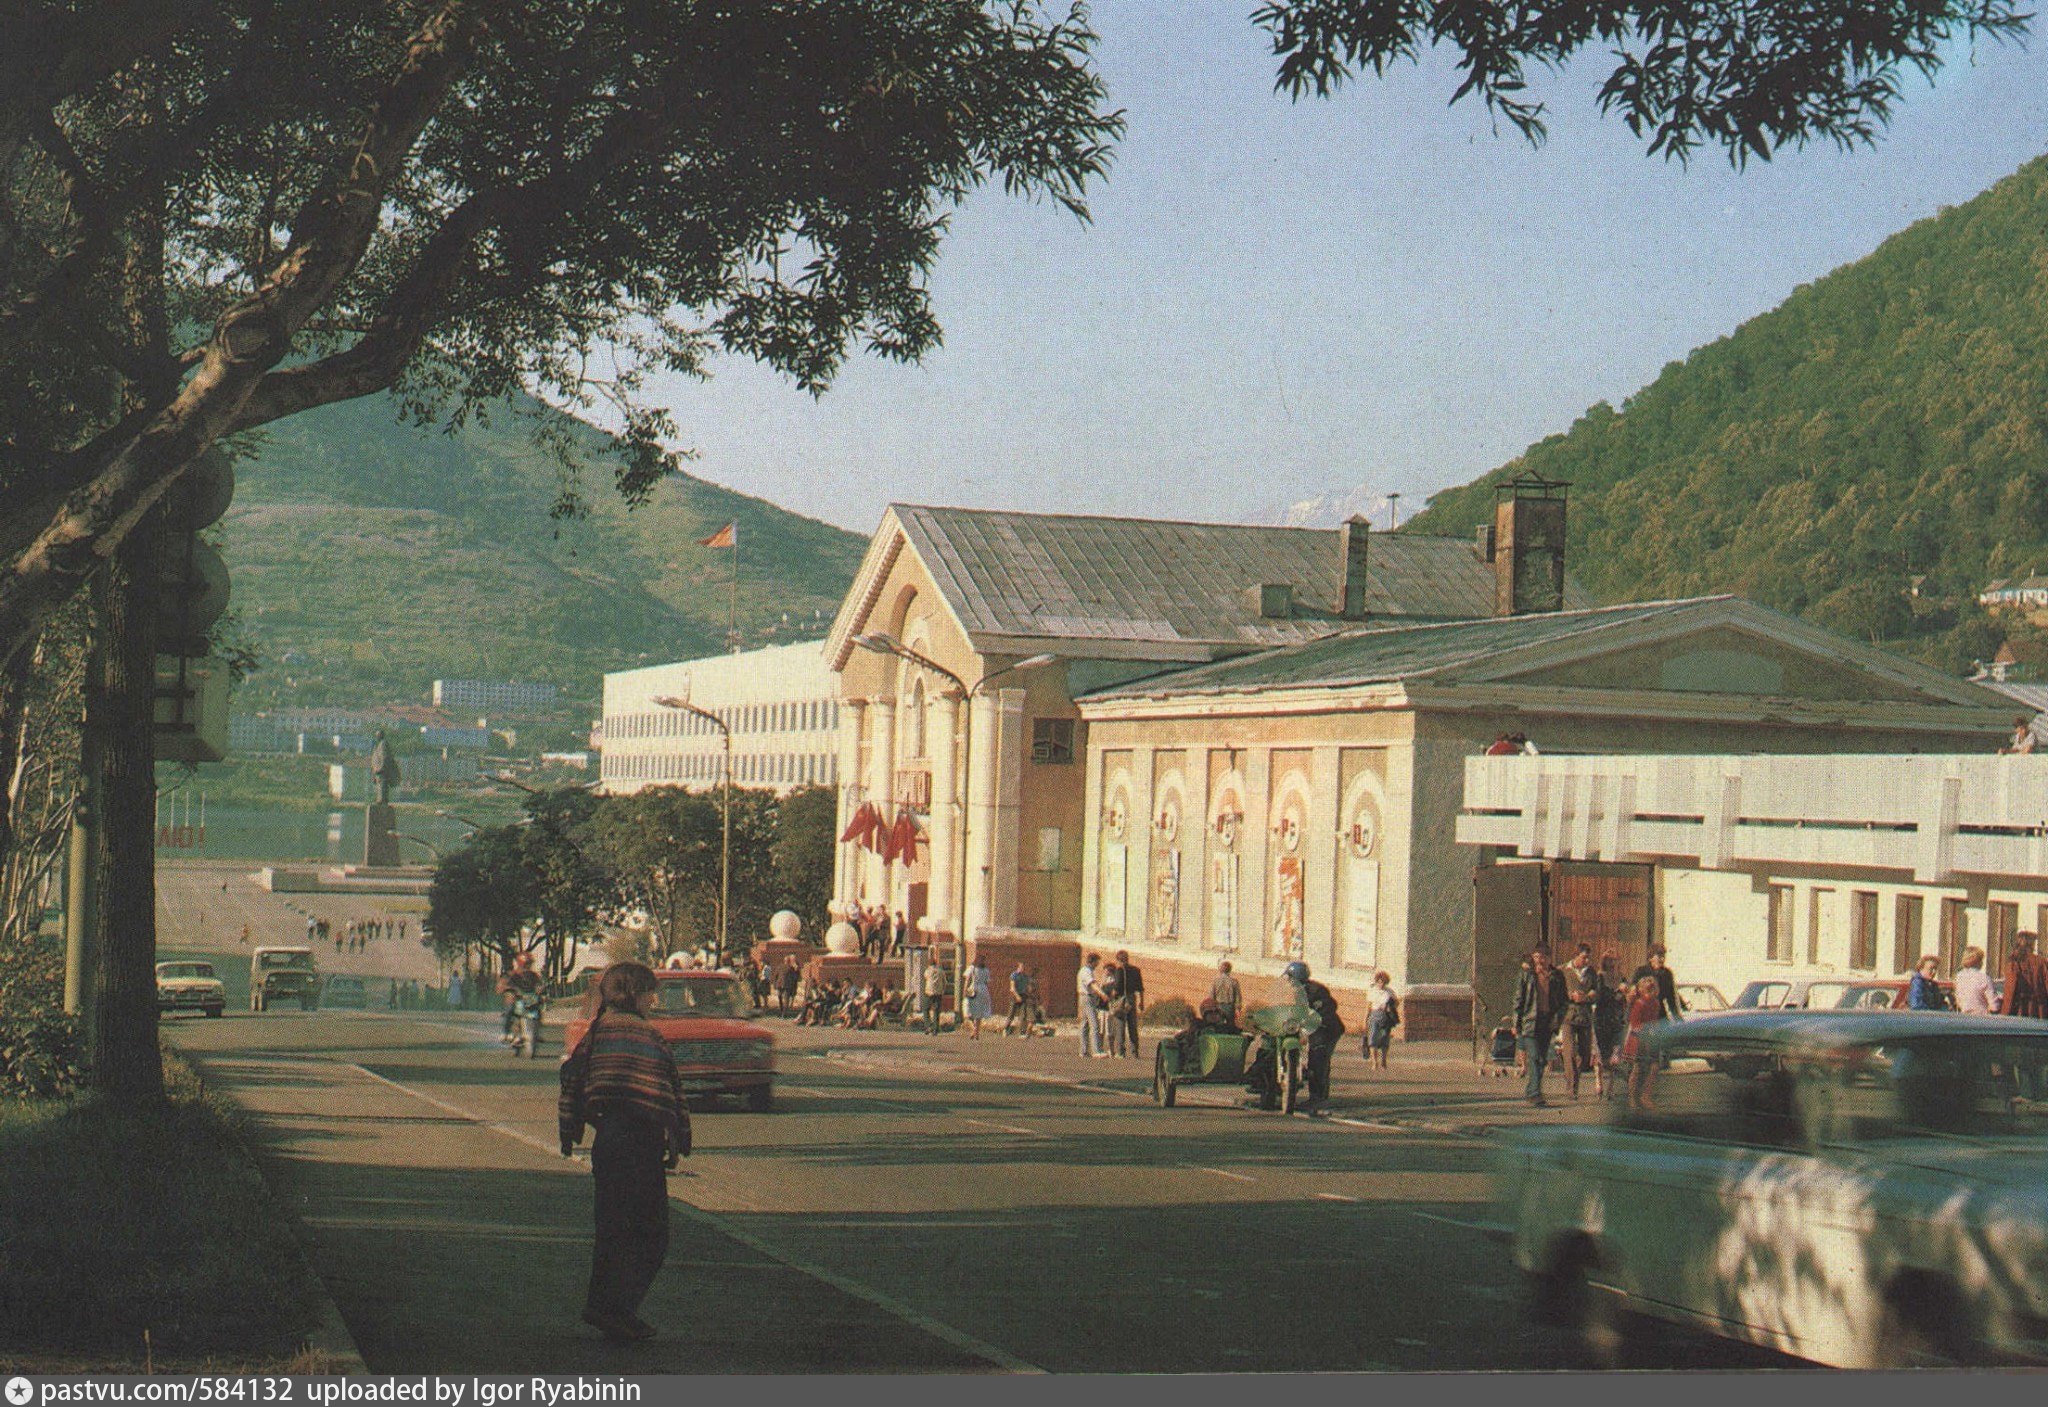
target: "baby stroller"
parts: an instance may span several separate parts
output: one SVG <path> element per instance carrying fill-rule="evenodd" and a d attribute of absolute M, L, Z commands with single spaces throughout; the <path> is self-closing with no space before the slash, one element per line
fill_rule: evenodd
<path fill-rule="evenodd" d="M 1512 1021 L 1504 1018 L 1494 1030 L 1489 1038 L 1486 1062 L 1481 1066 L 1481 1073 L 1504 1078 L 1514 1072 L 1519 1063 L 1518 1045 Z"/>

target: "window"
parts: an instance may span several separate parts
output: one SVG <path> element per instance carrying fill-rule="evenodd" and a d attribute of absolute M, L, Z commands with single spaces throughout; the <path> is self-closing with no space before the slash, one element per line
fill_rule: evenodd
<path fill-rule="evenodd" d="M 1794 891 L 1790 886 L 1772 885 L 1769 891 L 1769 912 L 1766 960 L 1774 962 L 1790 963 L 1793 959 L 1793 909 Z"/>
<path fill-rule="evenodd" d="M 1816 887 L 1810 891 L 1808 915 L 1807 949 L 1806 960 L 1809 965 L 1819 965 L 1824 923 L 1824 913 L 1831 901 L 1833 893 L 1831 889 Z"/>
<path fill-rule="evenodd" d="M 1943 898 L 1941 902 L 1938 939 L 1939 947 L 1940 971 L 1943 975 L 1952 976 L 1958 967 L 1962 950 L 1967 941 L 1968 925 L 1966 900 L 1962 898 Z"/>
<path fill-rule="evenodd" d="M 1894 935 L 1892 967 L 1896 973 L 1906 973 L 1911 971 L 1920 955 L 1924 921 L 1924 899 L 1921 895 L 1899 894 L 1895 900 Z"/>
<path fill-rule="evenodd" d="M 1851 894 L 1851 937 L 1850 968 L 1857 970 L 1875 970 L 1877 958 L 1877 921 L 1878 897 L 1875 892 L 1856 891 Z"/>
<path fill-rule="evenodd" d="M 1986 970 L 1991 973 L 2002 973 L 2015 936 L 2018 931 L 2019 907 L 2015 902 L 1993 901 L 1987 905 L 1987 939 Z"/>
<path fill-rule="evenodd" d="M 1053 718 L 1037 718 L 1032 720 L 1032 736 L 1031 759 L 1033 763 L 1050 765 L 1071 764 L 1074 760 L 1074 720 Z"/>

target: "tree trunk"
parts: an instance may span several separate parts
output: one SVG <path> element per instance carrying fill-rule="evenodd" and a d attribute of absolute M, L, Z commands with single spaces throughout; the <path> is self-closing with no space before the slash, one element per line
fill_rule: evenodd
<path fill-rule="evenodd" d="M 163 1097 L 154 973 L 154 829 L 156 805 L 153 732 L 155 669 L 153 602 L 157 591 L 161 533 L 153 517 L 128 538 L 96 576 L 98 639 L 88 685 L 85 732 L 87 776 L 94 783 L 97 845 L 91 863 L 94 901 L 92 955 L 94 980 L 87 1035 L 91 1084 L 107 1095 L 136 1102 Z"/>

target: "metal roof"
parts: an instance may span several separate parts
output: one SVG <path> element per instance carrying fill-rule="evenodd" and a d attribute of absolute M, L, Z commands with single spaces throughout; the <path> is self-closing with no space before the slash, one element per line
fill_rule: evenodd
<path fill-rule="evenodd" d="M 1335 612 L 1343 569 L 1340 530 L 1273 527 L 1004 512 L 897 504 L 892 510 L 918 555 L 970 634 L 1057 639 L 1252 648 L 1298 643 L 1353 626 Z M 1367 617 L 1434 621 L 1492 616 L 1495 568 L 1480 558 L 1471 539 L 1374 533 L 1368 548 Z M 1248 594 L 1259 585 L 1293 586 L 1296 612 L 1288 619 L 1263 618 Z M 1590 599 L 1568 579 L 1567 604 L 1584 607 Z"/>
<path fill-rule="evenodd" d="M 1354 628 L 1307 643 L 1112 686 L 1085 696 L 1091 699 L 1239 693 L 1288 688 L 1336 687 L 1396 682 L 1423 676 L 1531 645 L 1552 642 L 1654 618 L 1673 616 L 1734 598 L 1718 596 L 1503 618 Z"/>

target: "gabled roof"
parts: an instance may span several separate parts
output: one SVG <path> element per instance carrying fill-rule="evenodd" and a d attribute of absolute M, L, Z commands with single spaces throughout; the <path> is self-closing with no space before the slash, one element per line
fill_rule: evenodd
<path fill-rule="evenodd" d="M 1704 601 L 1723 601 L 1729 597 L 1711 597 L 1512 617 L 1354 628 L 1308 643 L 1122 683 L 1086 695 L 1086 699 L 1239 693 L 1291 688 L 1324 688 L 1401 682 L 1524 648 L 1684 612 Z"/>
<path fill-rule="evenodd" d="M 1732 595 L 1719 595 L 1506 618 L 1356 627 L 1312 642 L 1133 680 L 1090 693 L 1081 702 L 1397 684 L 1452 673 L 1467 681 L 1510 675 L 1554 661 L 1627 648 L 1678 633 L 1729 625 L 1875 674 L 1939 701 L 1984 709 L 1999 703 L 1998 695 L 1920 663 L 1836 634 Z"/>
<path fill-rule="evenodd" d="M 1342 558 L 1339 530 L 1292 528 L 1005 512 L 895 504 L 869 557 L 884 560 L 892 522 L 917 554 L 964 630 L 972 637 L 1170 647 L 1183 659 L 1300 642 L 1351 626 L 1332 610 L 1341 586 Z M 1368 618 L 1440 620 L 1492 614 L 1495 568 L 1479 558 L 1471 539 L 1375 533 L 1368 546 Z M 1268 583 L 1294 587 L 1296 606 L 1292 619 L 1264 619 L 1250 599 L 1250 589 Z M 1567 581 L 1567 603 L 1583 607 L 1589 600 L 1575 583 Z M 834 637 L 858 623 L 844 612 Z"/>

